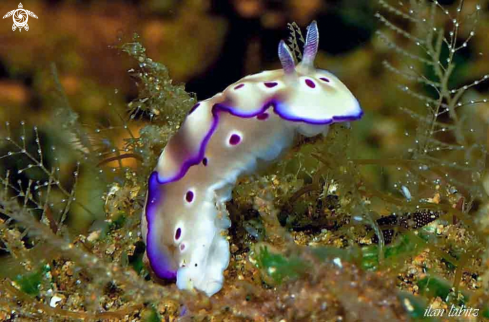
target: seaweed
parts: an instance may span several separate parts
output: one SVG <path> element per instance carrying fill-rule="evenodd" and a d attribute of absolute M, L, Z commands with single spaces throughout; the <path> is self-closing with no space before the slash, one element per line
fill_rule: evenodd
<path fill-rule="evenodd" d="M 127 71 L 137 86 L 137 97 L 121 112 L 111 105 L 111 119 L 102 124 L 83 125 L 64 92 L 54 64 L 51 68 L 52 85 L 55 90 L 53 117 L 69 144 L 58 144 L 40 128 L 21 122 L 18 126 L 7 123 L 1 149 L 9 171 L 0 179 L 3 187 L 0 193 L 0 243 L 2 255 L 0 294 L 0 312 L 5 318 L 58 319 L 130 319 L 154 321 L 182 318 L 206 319 L 210 315 L 217 319 L 313 320 L 340 319 L 364 321 L 422 319 L 434 304 L 444 308 L 451 304 L 477 307 L 486 317 L 488 280 L 487 253 L 489 207 L 483 183 L 487 156 L 485 126 L 478 119 L 474 106 L 488 102 L 473 90 L 487 79 L 489 75 L 478 75 L 465 83 L 466 49 L 476 34 L 476 25 L 482 10 L 479 5 L 468 15 L 461 0 L 452 13 L 436 1 L 416 1 L 394 4 L 380 0 L 377 16 L 380 25 L 377 40 L 386 44 L 383 65 L 404 95 L 399 111 L 410 117 L 403 120 L 404 154 L 395 158 L 366 158 L 360 152 L 356 125 L 332 125 L 326 138 L 300 139 L 283 159 L 260 176 L 240 180 L 227 207 L 233 219 L 233 227 L 228 234 L 232 255 L 223 290 L 210 299 L 198 293 L 177 290 L 176 286 L 152 279 L 152 271 L 146 266 L 140 227 L 148 175 L 152 170 L 162 149 L 196 101 L 195 96 L 186 92 L 183 84 L 174 83 L 166 66 L 151 59 L 138 36 L 112 47 L 127 56 L 135 66 Z M 291 22 L 289 41 L 298 61 L 303 38 L 299 26 Z M 90 228 L 76 220 L 79 212 L 90 218 Z M 364 169 L 373 169 L 384 182 L 379 185 Z"/>

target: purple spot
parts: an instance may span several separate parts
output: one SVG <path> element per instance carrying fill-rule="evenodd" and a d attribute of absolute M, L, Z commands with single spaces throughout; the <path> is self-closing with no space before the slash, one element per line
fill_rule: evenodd
<path fill-rule="evenodd" d="M 200 103 L 197 103 L 197 104 L 193 106 L 189 112 L 189 115 L 193 113 L 200 105 Z"/>
<path fill-rule="evenodd" d="M 185 248 L 185 244 L 182 243 L 180 246 L 180 250 L 183 251 Z"/>
<path fill-rule="evenodd" d="M 234 90 L 235 90 L 239 89 L 243 87 L 244 87 L 245 84 L 240 84 L 236 86 L 235 85 Z"/>
<path fill-rule="evenodd" d="M 187 202 L 189 202 L 189 203 L 193 201 L 194 197 L 194 193 L 191 191 L 189 191 L 187 192 L 185 197 Z"/>
<path fill-rule="evenodd" d="M 264 85 L 269 88 L 272 88 L 278 85 L 278 83 L 276 82 L 265 82 Z"/>
<path fill-rule="evenodd" d="M 325 82 L 329 83 L 330 81 L 328 78 L 322 77 L 319 79 Z"/>
<path fill-rule="evenodd" d="M 181 228 L 178 228 L 175 233 L 175 239 L 178 240 L 181 236 Z"/>
<path fill-rule="evenodd" d="M 257 117 L 258 120 L 266 120 L 269 116 L 269 114 L 267 113 L 261 113 L 263 114 L 259 114 Z"/>
<path fill-rule="evenodd" d="M 204 157 L 202 161 L 202 164 L 205 166 L 209 165 L 208 164 L 208 159 Z"/>
<path fill-rule="evenodd" d="M 310 87 L 311 88 L 315 88 L 316 86 L 316 85 L 312 80 L 308 79 L 305 80 L 306 85 Z"/>
<path fill-rule="evenodd" d="M 240 143 L 241 139 L 240 135 L 234 134 L 230 137 L 229 142 L 232 145 L 236 145 Z"/>

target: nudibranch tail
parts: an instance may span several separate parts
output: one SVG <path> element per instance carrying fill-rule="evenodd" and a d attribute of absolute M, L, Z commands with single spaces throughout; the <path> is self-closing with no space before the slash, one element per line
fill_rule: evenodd
<path fill-rule="evenodd" d="M 363 113 L 357 100 L 346 86 L 334 75 L 324 70 L 313 68 L 318 46 L 319 35 L 314 21 L 308 28 L 303 61 L 296 67 L 294 57 L 287 45 L 282 40 L 277 50 L 283 69 L 264 72 L 248 76 L 229 86 L 222 92 L 195 105 L 175 135 L 171 138 L 161 154 L 155 170 L 149 179 L 148 192 L 142 224 L 142 233 L 147 245 L 147 257 L 153 270 L 158 277 L 166 279 L 175 279 L 179 289 L 197 289 L 211 296 L 221 289 L 224 281 L 224 271 L 228 266 L 230 257 L 229 244 L 224 234 L 231 224 L 223 203 L 230 200 L 232 189 L 240 175 L 253 173 L 261 165 L 274 161 L 292 145 L 295 136 L 299 134 L 310 137 L 326 133 L 330 123 L 358 120 Z"/>
<path fill-rule="evenodd" d="M 153 223 L 157 222 L 158 208 L 161 198 L 164 198 L 160 192 L 160 184 L 158 181 L 158 174 L 155 170 L 150 176 L 148 184 L 148 191 L 145 208 L 146 214 L 143 218 L 143 225 L 146 223 L 146 227 L 143 226 L 143 233 L 146 237 L 147 249 L 147 256 L 150 260 L 151 267 L 157 276 L 162 279 L 173 280 L 176 278 L 178 267 L 174 264 L 170 253 L 166 247 L 160 241 L 160 236 L 159 232 Z"/>

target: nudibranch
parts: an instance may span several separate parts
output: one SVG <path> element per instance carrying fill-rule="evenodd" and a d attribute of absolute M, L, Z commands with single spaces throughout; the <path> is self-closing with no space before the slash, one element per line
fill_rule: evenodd
<path fill-rule="evenodd" d="M 146 203 L 142 219 L 142 233 L 147 246 L 147 257 L 154 273 L 161 279 L 175 280 L 179 289 L 197 289 L 211 296 L 222 288 L 224 278 L 223 274 L 229 263 L 230 255 L 229 244 L 224 233 L 232 225 L 228 217 L 219 210 L 219 205 L 231 198 L 232 188 L 240 175 L 253 173 L 259 163 L 268 163 L 278 158 L 293 142 L 294 137 L 299 134 L 310 137 L 326 133 L 330 123 L 358 120 L 363 113 L 357 100 L 346 86 L 330 72 L 315 68 L 313 64 L 318 48 L 318 26 L 313 22 L 308 28 L 302 61 L 296 66 L 293 55 L 284 41 L 279 42 L 278 53 L 283 69 L 268 71 L 245 77 L 209 99 L 199 102 L 192 108 L 179 130 L 169 141 L 160 156 L 154 172 L 150 175 Z"/>

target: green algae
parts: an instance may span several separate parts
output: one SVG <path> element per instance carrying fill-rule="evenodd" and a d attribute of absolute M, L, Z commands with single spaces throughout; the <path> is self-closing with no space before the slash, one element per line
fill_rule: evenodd
<path fill-rule="evenodd" d="M 378 253 L 379 255 L 378 245 L 372 245 L 361 247 L 362 257 L 361 265 L 364 269 L 371 270 L 378 270 L 380 264 L 388 266 L 395 267 L 396 263 L 400 263 L 407 257 L 415 255 L 425 248 L 425 243 L 413 234 L 407 233 L 398 237 L 394 243 L 385 247 L 384 254 L 384 261 L 380 263 Z"/>
<path fill-rule="evenodd" d="M 140 274 L 146 271 L 146 269 L 143 260 L 145 251 L 145 247 L 144 243 L 140 241 L 136 243 L 134 253 L 130 256 L 128 258 L 129 263 L 132 268 L 138 273 Z"/>
<path fill-rule="evenodd" d="M 357 263 L 365 259 L 365 254 L 362 254 L 363 248 L 355 246 L 350 247 L 343 249 L 331 246 L 320 246 L 318 247 L 310 247 L 311 252 L 317 257 L 323 261 L 330 260 L 337 258 L 353 263 Z"/>
<path fill-rule="evenodd" d="M 398 296 L 401 303 L 403 307 L 407 313 L 409 317 L 415 320 L 428 321 L 433 321 L 435 320 L 429 317 L 425 317 L 425 312 L 428 306 L 428 304 L 426 300 L 420 297 L 407 292 L 399 292 Z"/>
<path fill-rule="evenodd" d="M 150 305 L 150 306 L 144 309 L 141 313 L 141 320 L 144 322 L 158 322 L 162 321 L 161 317 L 153 305 Z"/>
<path fill-rule="evenodd" d="M 270 278 L 274 285 L 278 285 L 282 283 L 286 280 L 295 279 L 299 278 L 303 274 L 310 268 L 310 264 L 306 262 L 298 256 L 294 256 L 286 257 L 278 253 L 270 251 L 267 246 L 260 246 L 258 249 L 256 258 L 258 267 L 264 275 Z"/>
<path fill-rule="evenodd" d="M 431 276 L 427 276 L 417 282 L 419 289 L 419 293 L 430 298 L 439 297 L 444 300 L 447 299 L 451 291 L 451 286 L 448 282 L 437 277 Z"/>
<path fill-rule="evenodd" d="M 40 288 L 47 273 L 49 273 L 51 269 L 49 265 L 43 265 L 35 271 L 26 273 L 21 275 L 18 275 L 15 279 L 16 284 L 19 286 L 20 290 L 30 295 L 34 296 L 38 296 L 40 293 Z"/>
<path fill-rule="evenodd" d="M 444 302 L 448 303 L 452 303 L 458 306 L 465 305 L 470 299 L 469 294 L 463 291 L 458 293 L 454 291 L 452 284 L 448 281 L 438 276 L 428 275 L 417 282 L 419 289 L 419 293 L 427 298 L 431 299 L 437 297 L 441 298 Z"/>
<path fill-rule="evenodd" d="M 489 319 L 489 306 L 486 305 L 482 310 L 481 312 L 481 316 L 484 318 Z"/>
<path fill-rule="evenodd" d="M 338 221 L 333 228 L 346 233 L 351 226 L 342 224 L 341 220 L 352 218 L 362 218 L 362 224 L 375 226 L 374 220 L 365 220 L 371 213 L 376 220 L 379 213 L 412 211 L 416 207 L 432 206 L 420 200 L 428 195 L 426 191 L 437 192 L 439 181 L 431 179 L 440 173 L 453 172 L 455 167 L 440 166 L 442 159 L 429 163 L 403 166 L 413 160 L 392 160 L 401 175 L 412 174 L 407 185 L 413 200 L 404 200 L 406 196 L 400 196 L 398 190 L 392 191 L 388 176 L 384 173 L 386 164 L 381 160 L 377 160 L 376 174 L 384 176 L 385 181 L 372 188 L 364 183 L 366 175 L 358 170 L 358 160 L 353 159 L 354 153 L 349 149 L 350 131 L 333 126 L 326 145 L 318 142 L 308 145 L 287 162 L 286 172 L 280 174 L 279 179 L 286 173 L 294 173 L 291 186 L 307 188 L 296 202 L 290 202 L 292 207 L 283 209 L 281 223 L 292 230 L 301 231 L 322 229 L 328 223 L 325 214 L 333 214 Z M 136 60 L 138 67 L 130 71 L 131 76 L 137 80 L 139 97 L 129 104 L 129 116 L 134 119 L 142 117 L 151 119 L 140 131 L 140 137 L 126 138 L 125 145 L 142 163 L 142 167 L 138 166 L 136 182 L 142 186 L 137 199 L 141 205 L 144 200 L 144 186 L 147 176 L 166 141 L 177 128 L 182 119 L 195 101 L 194 97 L 184 91 L 182 84 L 174 84 L 165 66 L 151 60 L 136 36 L 133 42 L 122 46 L 122 50 Z M 389 245 L 349 246 L 345 248 L 325 246 L 306 248 L 322 261 L 338 259 L 354 263 L 367 270 L 375 270 L 380 274 L 405 264 L 435 239 L 436 230 L 433 224 L 429 229 L 419 229 L 414 233 L 401 230 L 393 244 Z M 279 252 L 265 247 L 258 250 L 257 262 L 267 284 L 284 286 L 288 281 L 300 279 L 313 264 L 300 254 L 289 254 L 286 249 Z M 446 302 L 451 301 L 450 284 L 446 281 L 433 277 L 419 280 L 417 285 L 424 297 L 440 296 Z M 423 308 L 427 308 L 423 298 L 403 294 L 398 297 L 411 318 L 422 318 Z M 128 263 L 138 273 L 144 272 L 144 246 L 139 243 L 131 257 L 123 250 L 121 262 Z M 39 277 L 35 272 L 24 276 L 18 282 L 25 293 L 39 295 Z M 111 212 L 112 223 L 109 230 L 130 230 L 131 214 Z M 443 250 L 435 253 L 447 267 L 449 271 L 457 268 L 460 251 Z M 245 228 L 247 232 L 261 240 L 265 238 L 259 221 L 250 220 Z M 67 119 L 64 128 L 78 127 L 78 117 L 73 114 L 59 113 L 58 117 Z M 365 128 L 375 127 L 376 123 L 364 119 L 357 128 L 363 129 L 362 136 L 373 135 Z M 152 305 L 144 316 L 150 321 L 162 320 Z M 374 198 L 386 208 L 381 212 L 373 211 L 370 203 Z M 311 156 L 315 152 L 327 161 L 324 167 Z M 444 194 L 441 201 L 450 208 L 453 203 L 451 197 Z M 249 199 L 256 191 L 245 190 L 242 194 Z M 286 203 L 288 195 L 284 193 L 277 202 Z M 116 239 L 106 238 L 105 243 L 117 243 Z M 439 125 L 436 120 L 419 122 Z M 443 241 L 433 247 L 442 247 L 448 244 Z M 380 188 L 387 191 L 384 195 L 377 192 Z M 329 193 L 329 184 L 337 187 Z M 82 145 L 91 143 L 87 140 L 80 140 Z M 450 257 L 438 256 L 446 251 Z M 357 237 L 355 231 L 346 237 Z M 138 207 L 137 203 L 122 207 Z M 469 247 L 460 242 L 462 250 Z M 253 298 L 247 295 L 246 300 L 252 302 Z M 444 143 L 435 137 L 436 144 Z M 422 175 L 428 172 L 429 181 Z M 90 266 L 82 261 L 80 266 Z M 444 53 L 440 59 L 448 59 Z M 233 279 L 226 279 L 227 283 L 232 283 Z M 453 174 L 447 173 L 448 181 Z M 270 233 L 267 237 L 273 238 L 274 233 Z M 159 300 L 152 297 L 153 304 Z M 371 112 L 367 117 L 374 119 Z M 98 164 L 106 164 L 105 159 Z M 470 148 L 459 149 L 464 152 Z M 310 216 L 311 208 L 315 212 Z M 90 281 L 92 287 L 97 284 Z"/>

